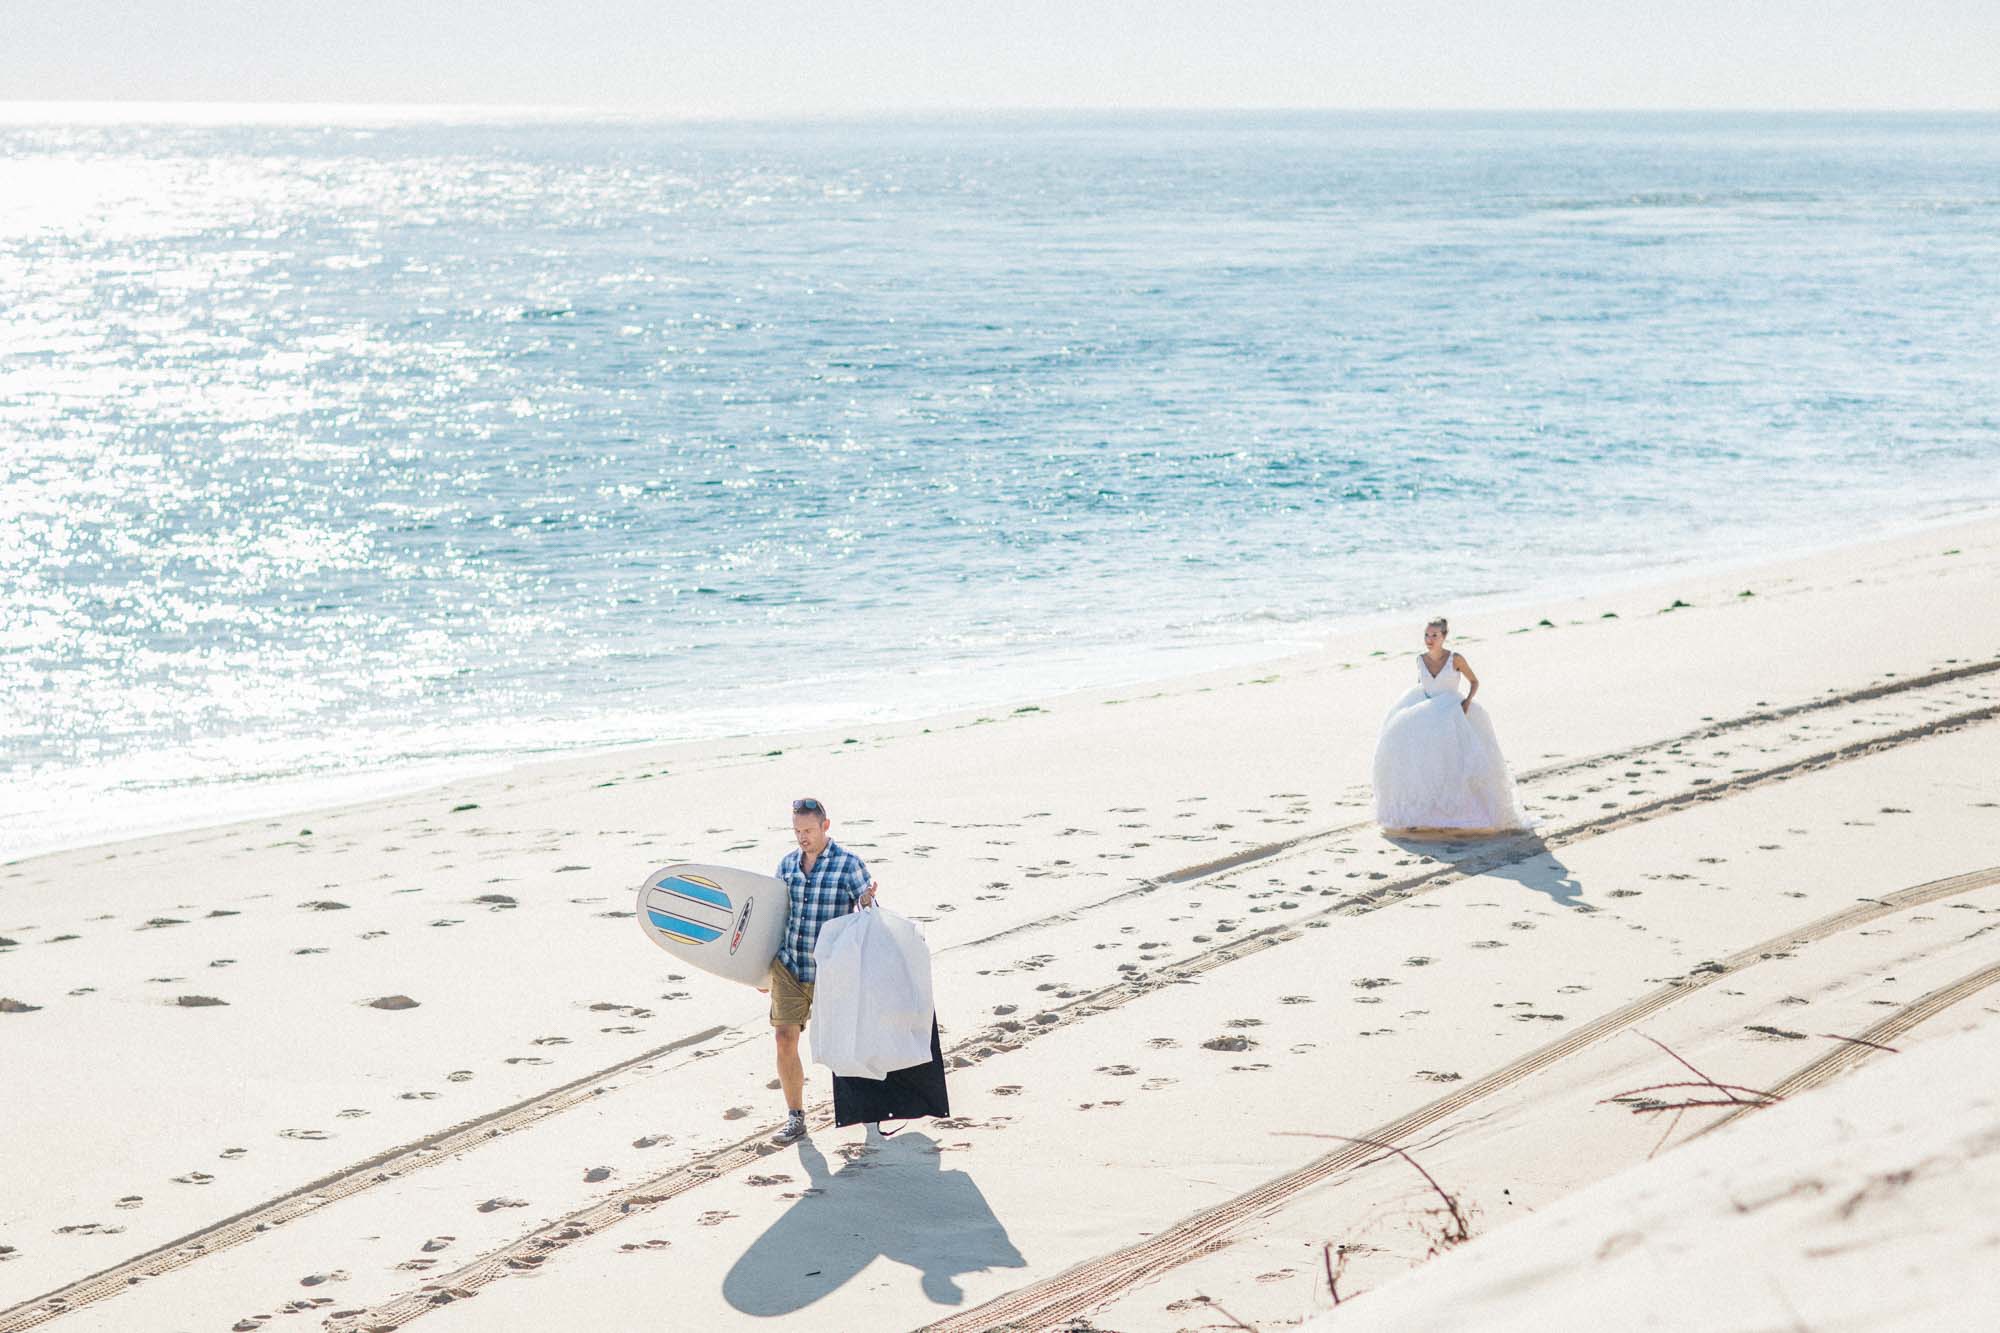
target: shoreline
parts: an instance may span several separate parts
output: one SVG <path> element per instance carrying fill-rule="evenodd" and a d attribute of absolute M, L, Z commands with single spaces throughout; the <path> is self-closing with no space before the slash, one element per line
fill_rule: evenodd
<path fill-rule="evenodd" d="M 111 837 L 53 840 L 0 856 L 0 867 L 18 867 L 43 857 L 140 845 L 164 838 L 219 831 L 265 821 L 331 815 L 442 792 L 457 784 L 494 779 L 528 781 L 539 771 L 687 755 L 698 758 L 715 747 L 790 747 L 811 743 L 825 731 L 947 725 L 974 714 L 1097 697 L 1108 693 L 1188 685 L 1235 672 L 1265 670 L 1339 651 L 1345 640 L 1392 633 L 1434 613 L 1452 617 L 1455 642 L 1478 643 L 1461 635 L 1461 625 L 1540 607 L 1648 594 L 1672 595 L 1670 584 L 1778 577 L 1799 565 L 1954 532 L 1976 532 L 2000 521 L 2000 509 L 1977 509 L 1972 514 L 1895 522 L 1863 537 L 1790 550 L 1784 556 L 1713 560 L 1689 559 L 1662 570 L 1607 579 L 1581 588 L 1498 592 L 1467 599 L 1454 608 L 1360 613 L 1318 626 L 1286 625 L 1310 641 L 1276 652 L 1283 639 L 1218 645 L 1219 660 L 1188 670 L 1146 671 L 1066 685 L 999 692 L 979 700 L 904 712 L 858 710 L 826 717 L 813 726 L 696 734 L 673 738 L 423 760 L 393 771 L 372 773 L 356 768 L 309 776 L 232 778 L 165 786 L 175 796 L 160 803 L 174 810 L 210 805 L 219 792 L 244 792 L 251 796 L 224 817 L 164 813 L 156 819 L 141 819 Z M 1201 651 L 1155 647 L 1137 654 L 1144 658 Z M 335 799 L 313 799 L 310 791 L 330 785 L 343 790 Z M 1033 674 L 1037 661 L 1020 662 L 1021 674 Z"/>

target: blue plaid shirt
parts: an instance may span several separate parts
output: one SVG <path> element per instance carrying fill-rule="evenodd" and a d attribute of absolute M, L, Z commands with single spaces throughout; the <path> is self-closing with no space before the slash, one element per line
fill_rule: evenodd
<path fill-rule="evenodd" d="M 777 957 L 800 983 L 814 983 L 817 971 L 812 952 L 823 924 L 852 911 L 872 880 L 862 860 L 829 839 L 808 874 L 801 869 L 802 851 L 795 850 L 784 857 L 777 873 L 790 892 L 789 916 Z"/>

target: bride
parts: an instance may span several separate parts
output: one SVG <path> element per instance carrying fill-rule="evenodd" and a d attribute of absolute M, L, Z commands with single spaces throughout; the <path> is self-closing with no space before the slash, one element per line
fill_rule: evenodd
<path fill-rule="evenodd" d="M 1376 819 L 1383 828 L 1505 832 L 1526 829 L 1531 822 L 1520 805 L 1488 713 L 1474 701 L 1480 682 L 1463 657 L 1445 647 L 1448 623 L 1442 617 L 1427 624 L 1416 686 L 1397 702 L 1384 721 L 1374 761 Z M 1460 695 L 1460 677 L 1471 687 Z"/>

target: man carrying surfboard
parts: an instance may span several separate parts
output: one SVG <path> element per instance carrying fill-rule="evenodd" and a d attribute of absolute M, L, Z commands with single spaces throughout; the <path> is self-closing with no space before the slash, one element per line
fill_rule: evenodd
<path fill-rule="evenodd" d="M 792 801 L 792 821 L 798 849 L 783 857 L 777 875 L 789 889 L 789 914 L 778 952 L 769 970 L 770 1019 L 775 1035 L 777 1072 L 788 1110 L 786 1124 L 771 1138 L 780 1146 L 797 1141 L 807 1133 L 803 1109 L 804 1072 L 799 1053 L 799 1039 L 810 1015 L 816 971 L 813 950 L 824 923 L 874 902 L 877 887 L 861 859 L 831 840 L 829 815 L 819 799 L 804 798 Z"/>

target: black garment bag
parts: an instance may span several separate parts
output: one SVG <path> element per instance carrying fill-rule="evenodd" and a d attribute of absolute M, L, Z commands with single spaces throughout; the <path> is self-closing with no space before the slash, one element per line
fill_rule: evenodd
<path fill-rule="evenodd" d="M 939 1029 L 934 1016 L 931 1057 L 928 1062 L 893 1071 L 880 1080 L 833 1075 L 836 1126 L 950 1115 Z"/>

